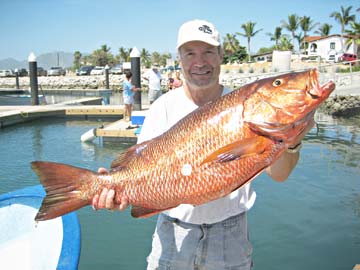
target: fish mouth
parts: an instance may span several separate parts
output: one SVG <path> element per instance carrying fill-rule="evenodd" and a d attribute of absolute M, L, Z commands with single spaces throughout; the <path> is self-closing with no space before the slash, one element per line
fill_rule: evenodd
<path fill-rule="evenodd" d="M 335 88 L 335 83 L 331 80 L 328 82 L 320 86 L 318 79 L 319 73 L 317 69 L 311 69 L 309 73 L 309 84 L 307 87 L 307 92 L 311 97 L 313 99 L 325 98 L 328 97 Z"/>

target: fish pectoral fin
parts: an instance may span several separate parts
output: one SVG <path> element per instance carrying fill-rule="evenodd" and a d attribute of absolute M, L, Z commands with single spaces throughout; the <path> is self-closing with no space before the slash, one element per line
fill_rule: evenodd
<path fill-rule="evenodd" d="M 160 213 L 163 211 L 173 208 L 173 207 L 165 209 L 152 209 L 134 205 L 133 207 L 132 205 L 131 213 L 132 217 L 137 218 L 147 218 Z"/>
<path fill-rule="evenodd" d="M 246 139 L 229 144 L 217 150 L 211 154 L 203 161 L 201 165 L 206 163 L 215 161 L 216 162 L 228 162 L 237 159 L 246 157 L 257 154 L 261 154 L 271 142 L 271 139 L 261 136 L 256 136 L 258 137 L 246 138 Z"/>

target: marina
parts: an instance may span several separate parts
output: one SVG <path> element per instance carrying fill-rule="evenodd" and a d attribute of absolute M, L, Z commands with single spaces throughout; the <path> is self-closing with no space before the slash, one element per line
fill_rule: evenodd
<path fill-rule="evenodd" d="M 360 157 L 359 118 L 339 119 L 317 115 L 318 126 L 312 129 L 305 139 L 299 163 L 290 178 L 285 183 L 274 183 L 263 173 L 252 183 L 258 197 L 255 205 L 248 213 L 250 237 L 254 247 L 254 269 L 262 269 L 277 270 L 279 265 L 286 269 L 332 269 L 336 270 L 351 269 L 359 263 L 360 245 L 360 189 L 359 180 L 360 170 L 359 163 Z M 2 160 L 2 165 L 5 169 L 0 171 L 0 194 L 16 189 L 39 184 L 37 177 L 30 168 L 30 162 L 36 160 L 46 160 L 65 163 L 87 168 L 95 171 L 100 167 L 110 167 L 111 161 L 133 144 L 99 140 L 85 143 L 80 142 L 81 135 L 100 124 L 97 119 L 80 117 L 80 118 L 47 117 L 16 125 L 9 126 L 0 130 L 0 151 L 7 154 Z M 109 270 L 126 269 L 140 270 L 146 268 L 146 259 L 151 247 L 151 240 L 157 218 L 135 219 L 130 216 L 129 209 L 124 212 L 94 211 L 90 206 L 77 211 L 81 226 L 82 240 L 79 270 L 90 270 L 105 269 Z M 111 124 L 112 120 L 103 123 Z"/>

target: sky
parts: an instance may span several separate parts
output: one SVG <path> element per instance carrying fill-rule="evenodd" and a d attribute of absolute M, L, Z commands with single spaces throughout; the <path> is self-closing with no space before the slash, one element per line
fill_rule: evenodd
<path fill-rule="evenodd" d="M 251 39 L 251 52 L 255 53 L 260 48 L 274 45 L 267 33 L 274 33 L 276 27 L 281 25 L 281 21 L 287 21 L 288 15 L 293 14 L 310 16 L 313 22 L 328 23 L 332 25 L 331 34 L 340 34 L 340 24 L 328 15 L 335 11 L 340 12 L 342 6 L 346 7 L 353 6 L 352 11 L 359 21 L 360 13 L 355 11 L 360 7 L 360 0 L 289 0 L 285 1 L 275 0 L 225 0 L 221 1 L 201 0 L 65 0 L 0 0 L 0 59 L 11 58 L 18 60 L 26 60 L 32 51 L 37 55 L 60 51 L 73 53 L 78 50 L 83 54 L 91 53 L 105 44 L 111 48 L 111 52 L 116 56 L 120 47 L 130 48 L 137 47 L 140 51 L 143 47 L 150 52 L 175 53 L 178 27 L 187 20 L 196 19 L 205 19 L 215 24 L 222 37 L 227 33 L 234 34 L 242 31 L 241 25 L 250 21 L 256 23 L 255 30 L 263 29 Z M 239 36 L 240 44 L 246 46 L 246 38 Z M 291 34 L 287 31 L 283 30 L 283 34 Z"/>

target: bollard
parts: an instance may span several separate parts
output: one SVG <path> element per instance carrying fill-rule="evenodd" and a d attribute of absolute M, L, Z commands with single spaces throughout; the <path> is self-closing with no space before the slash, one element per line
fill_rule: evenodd
<path fill-rule="evenodd" d="M 37 70 L 37 65 L 36 58 L 34 54 L 35 53 L 31 53 L 28 58 L 29 66 L 30 87 L 31 91 L 31 95 L 32 105 L 39 105 L 38 90 Z"/>
<path fill-rule="evenodd" d="M 106 89 L 110 89 L 109 84 L 109 67 L 107 64 L 105 67 L 105 81 Z"/>
<path fill-rule="evenodd" d="M 139 50 L 135 47 L 131 50 L 130 56 L 131 64 L 132 80 L 132 84 L 136 86 L 134 87 L 141 88 L 141 81 L 140 62 L 140 54 Z M 135 91 L 134 96 L 134 110 L 141 110 L 141 91 Z"/>
<path fill-rule="evenodd" d="M 15 69 L 15 75 L 16 85 L 16 89 L 19 90 L 20 89 L 19 84 L 19 74 L 18 69 Z"/>

